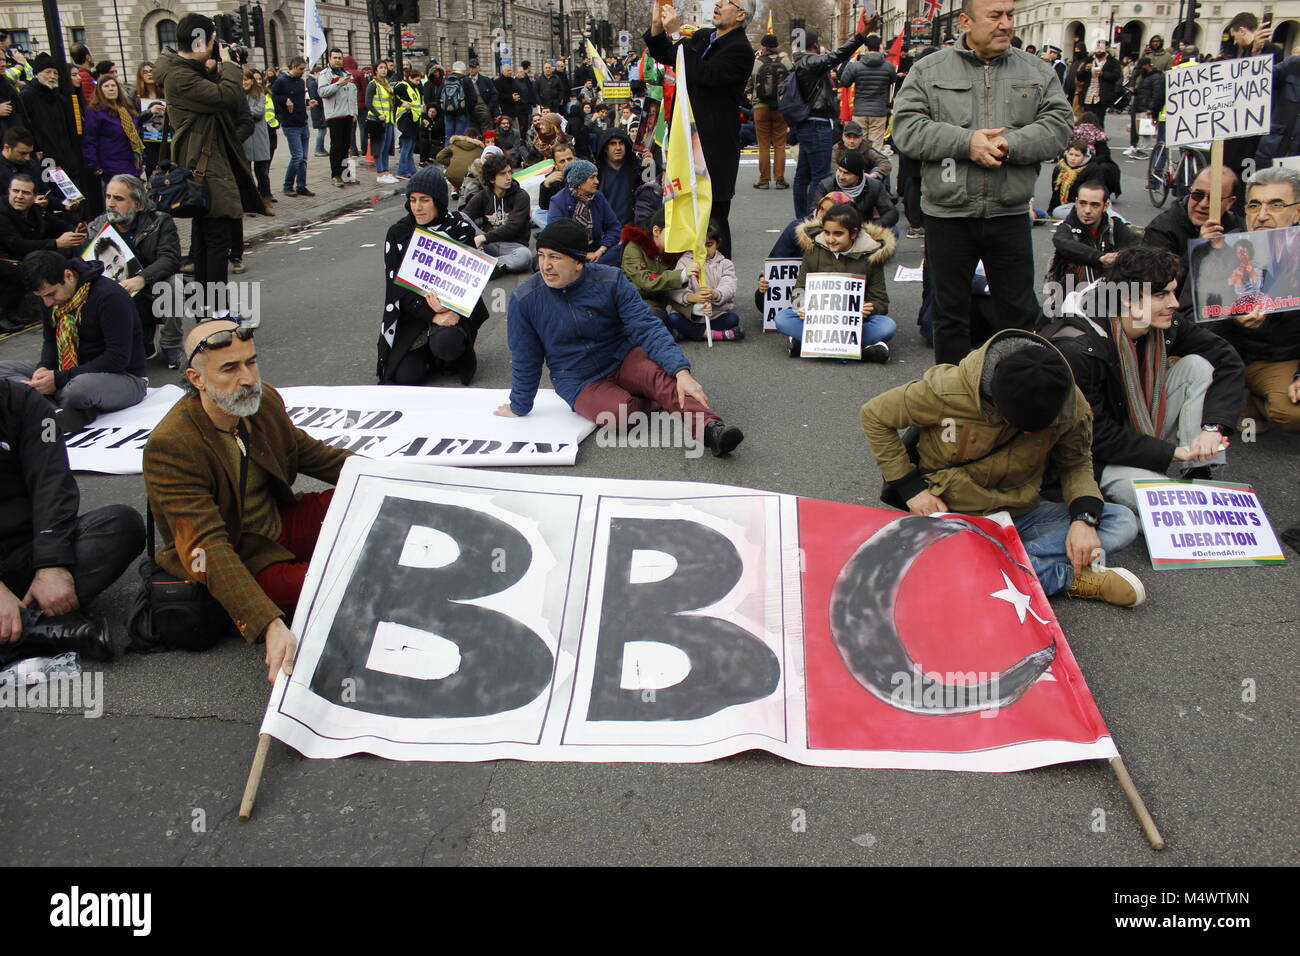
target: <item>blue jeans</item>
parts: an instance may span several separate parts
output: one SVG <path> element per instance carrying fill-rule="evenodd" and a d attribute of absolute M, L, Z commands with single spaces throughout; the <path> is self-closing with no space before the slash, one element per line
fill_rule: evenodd
<path fill-rule="evenodd" d="M 306 190 L 307 161 L 306 154 L 310 130 L 305 126 L 297 127 L 283 126 L 282 130 L 290 151 L 290 160 L 286 169 L 283 188 L 287 190 L 293 189 Z"/>
<path fill-rule="evenodd" d="M 1057 502 L 1043 501 L 1031 511 L 1013 520 L 1045 593 L 1052 595 L 1068 589 L 1074 580 L 1073 568 L 1066 552 L 1066 540 L 1071 522 L 1067 505 Z M 1106 502 L 1097 532 L 1105 555 L 1111 555 L 1128 546 L 1136 537 L 1140 529 L 1138 520 L 1132 511 L 1121 505 Z"/>
<path fill-rule="evenodd" d="M 323 125 L 317 128 L 314 150 L 317 155 L 326 154 L 326 142 L 327 128 Z"/>
<path fill-rule="evenodd" d="M 873 315 L 864 320 L 862 348 L 892 339 L 896 331 L 896 324 L 888 315 Z M 779 311 L 774 318 L 777 329 L 782 333 L 795 339 L 802 340 L 804 322 L 798 316 L 794 308 L 787 308 Z"/>
<path fill-rule="evenodd" d="M 385 124 L 383 137 L 377 150 L 372 152 L 376 174 L 382 174 L 388 172 L 389 168 L 390 151 L 395 131 L 393 124 Z"/>
<path fill-rule="evenodd" d="M 677 333 L 681 338 L 693 341 L 704 341 L 706 337 L 706 327 L 702 318 L 697 322 L 676 311 L 669 311 L 664 320 L 669 329 Z M 740 323 L 740 316 L 732 310 L 712 317 L 710 324 L 713 331 L 723 331 L 737 328 Z"/>
<path fill-rule="evenodd" d="M 831 121 L 815 117 L 798 124 L 798 160 L 793 185 L 793 197 L 795 218 L 800 220 L 805 219 L 811 211 L 813 198 L 818 183 L 830 174 L 833 142 L 833 129 Z"/>
<path fill-rule="evenodd" d="M 410 178 L 416 171 L 413 157 L 413 153 L 418 137 L 418 132 L 413 132 L 400 138 L 399 155 L 396 175 Z"/>
<path fill-rule="evenodd" d="M 467 132 L 470 117 L 468 112 L 457 115 L 444 114 L 446 140 L 450 143 L 450 138 L 454 135 L 463 135 Z"/>

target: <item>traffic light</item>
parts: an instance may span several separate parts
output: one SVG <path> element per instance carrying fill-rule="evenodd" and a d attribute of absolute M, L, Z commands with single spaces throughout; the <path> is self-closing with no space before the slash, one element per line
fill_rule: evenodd
<path fill-rule="evenodd" d="M 252 45 L 259 48 L 266 48 L 266 41 L 265 20 L 263 11 L 260 5 L 256 5 L 251 11 Z"/>
<path fill-rule="evenodd" d="M 1112 39 L 1114 44 L 1118 45 L 1122 44 L 1124 33 L 1124 29 L 1120 27 L 1115 27 Z"/>
<path fill-rule="evenodd" d="M 560 15 L 556 12 L 550 12 L 551 30 L 551 36 L 556 39 L 561 39 L 562 33 L 562 23 Z"/>
<path fill-rule="evenodd" d="M 250 21 L 249 8 L 248 4 L 241 4 L 239 8 L 239 20 L 240 26 L 241 42 L 246 46 L 253 45 L 249 42 L 252 35 L 250 25 Z"/>
<path fill-rule="evenodd" d="M 1189 0 L 1187 12 L 1187 20 L 1192 21 L 1197 20 L 1201 4 L 1200 0 Z"/>

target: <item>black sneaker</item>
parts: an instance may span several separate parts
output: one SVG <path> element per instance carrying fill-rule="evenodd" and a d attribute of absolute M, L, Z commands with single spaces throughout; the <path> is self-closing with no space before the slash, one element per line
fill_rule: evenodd
<path fill-rule="evenodd" d="M 890 357 L 890 351 L 888 345 L 883 342 L 867 346 L 863 351 L 861 359 L 865 362 L 884 364 L 888 362 Z"/>
<path fill-rule="evenodd" d="M 302 197 L 313 197 L 317 195 L 308 189 L 305 188 L 297 190 L 296 195 Z"/>
<path fill-rule="evenodd" d="M 791 337 L 789 347 L 789 356 L 792 358 L 799 358 L 801 355 L 801 339 Z"/>
<path fill-rule="evenodd" d="M 730 454 L 743 440 L 743 432 L 736 426 L 729 426 L 720 420 L 716 420 L 706 425 L 704 433 L 704 443 L 716 458 Z"/>

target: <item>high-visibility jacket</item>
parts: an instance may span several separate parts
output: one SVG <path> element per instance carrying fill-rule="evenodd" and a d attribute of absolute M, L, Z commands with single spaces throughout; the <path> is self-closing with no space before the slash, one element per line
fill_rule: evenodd
<path fill-rule="evenodd" d="M 280 125 L 276 113 L 273 98 L 270 92 L 264 93 L 264 115 L 267 126 L 272 129 L 279 128 Z"/>
<path fill-rule="evenodd" d="M 30 64 L 14 63 L 5 70 L 5 74 L 18 90 L 28 83 L 34 80 L 34 73 Z"/>
<path fill-rule="evenodd" d="M 423 104 L 420 91 L 407 81 L 403 81 L 392 88 L 398 99 L 398 104 L 395 115 L 399 122 L 405 112 L 411 120 L 418 125 L 423 113 Z M 375 97 L 378 99 L 378 90 Z"/>

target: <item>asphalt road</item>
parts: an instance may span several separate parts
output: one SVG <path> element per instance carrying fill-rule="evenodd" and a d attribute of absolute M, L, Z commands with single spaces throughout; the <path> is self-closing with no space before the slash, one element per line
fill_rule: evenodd
<path fill-rule="evenodd" d="M 460 764 L 397 763 L 366 756 L 313 762 L 277 743 L 272 748 L 254 819 L 241 825 L 234 817 L 268 694 L 261 649 L 230 642 L 209 653 L 121 657 L 105 668 L 105 716 L 0 711 L 0 844 L 13 864 L 887 864 L 1251 865 L 1296 863 L 1297 601 L 1300 561 L 1278 568 L 1152 572 L 1141 541 L 1113 560 L 1140 573 L 1150 598 L 1134 612 L 1061 599 L 1053 604 L 1113 736 L 1169 844 L 1162 855 L 1148 849 L 1105 763 L 1071 764 L 1012 774 L 817 769 L 754 752 L 702 765 Z M 688 352 L 716 407 L 748 435 L 732 460 L 687 459 L 674 450 L 601 448 L 588 440 L 569 474 L 720 482 L 847 502 L 876 504 L 880 483 L 857 418 L 863 400 L 923 373 L 930 356 L 914 325 L 921 286 L 891 281 L 891 311 L 900 328 L 888 366 L 790 360 L 782 337 L 758 334 L 753 306 L 743 309 L 748 339 Z M 383 231 L 402 214 L 399 200 L 386 200 L 369 214 L 249 250 L 245 279 L 261 281 L 264 320 L 257 336 L 264 378 L 275 385 L 372 383 L 381 298 Z M 1269 432 L 1234 448 L 1226 479 L 1254 483 L 1278 528 L 1293 524 L 1300 513 L 1296 437 Z M 791 193 L 753 191 L 755 167 L 742 167 L 732 224 L 743 290 L 791 213 Z M 481 333 L 479 386 L 509 386 L 504 314 L 497 314 Z M 83 509 L 118 501 L 144 508 L 141 478 L 82 475 Z M 1126 191 L 1117 208 L 1141 225 L 1155 214 L 1140 186 L 1139 164 L 1123 161 Z M 97 605 L 111 620 L 122 622 L 135 581 L 128 574 Z M 39 347 L 35 333 L 0 342 L 0 359 L 33 355 Z M 1051 230 L 1035 229 L 1036 271 L 1045 268 Z M 921 242 L 903 239 L 896 263 L 919 265 Z M 1255 700 L 1243 701 L 1243 681 L 1253 681 Z M 806 830 L 792 828 L 797 809 L 805 812 Z M 154 367 L 154 385 L 174 374 Z"/>

